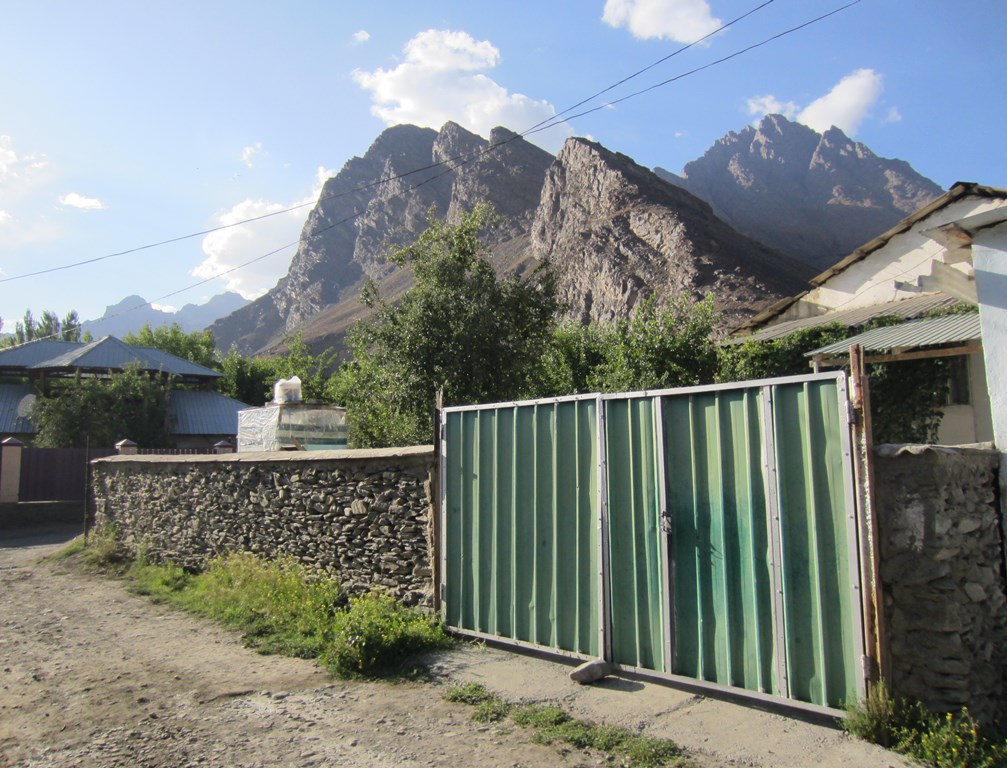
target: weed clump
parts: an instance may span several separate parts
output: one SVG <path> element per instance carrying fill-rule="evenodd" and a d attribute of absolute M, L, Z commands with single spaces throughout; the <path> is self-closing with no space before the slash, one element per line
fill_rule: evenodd
<path fill-rule="evenodd" d="M 891 749 L 937 768 L 1002 768 L 1007 765 L 1007 741 L 997 742 L 986 735 L 965 707 L 957 713 L 935 714 L 930 712 L 918 702 L 892 696 L 884 685 L 876 685 L 865 699 L 849 707 L 843 725 L 844 729 L 855 736 Z"/>
<path fill-rule="evenodd" d="M 401 671 L 405 659 L 428 650 L 449 647 L 452 643 L 439 620 L 402 606 L 391 597 L 378 591 L 350 599 L 349 607 L 335 616 L 333 622 L 333 641 L 325 657 L 326 664 L 337 674 L 351 676 L 368 675 L 377 676 Z"/>

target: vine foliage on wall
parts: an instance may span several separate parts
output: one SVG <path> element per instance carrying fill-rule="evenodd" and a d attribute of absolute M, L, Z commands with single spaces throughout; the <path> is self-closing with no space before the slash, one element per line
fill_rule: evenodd
<path fill-rule="evenodd" d="M 936 443 L 938 431 L 948 398 L 952 364 L 949 358 L 928 359 L 877 363 L 868 366 L 874 443 Z M 874 328 L 895 325 L 905 322 L 904 318 L 884 316 L 858 327 L 849 328 L 837 323 L 798 330 L 782 338 L 764 341 L 747 340 L 739 344 L 720 346 L 718 363 L 718 380 L 723 382 L 766 378 L 809 373 L 809 362 L 805 353 Z M 971 305 L 959 305 L 934 312 L 929 317 L 974 312 L 978 309 Z"/>

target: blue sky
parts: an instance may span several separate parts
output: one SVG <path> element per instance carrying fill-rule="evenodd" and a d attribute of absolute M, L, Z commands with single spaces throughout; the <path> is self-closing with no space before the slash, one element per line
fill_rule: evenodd
<path fill-rule="evenodd" d="M 752 15 L 592 102 L 592 107 L 715 61 L 844 5 L 840 0 L 746 0 L 514 0 L 509 3 L 384 1 L 316 2 L 93 0 L 89 2 L 0 0 L 0 266 L 0 315 L 8 332 L 26 310 L 77 311 L 88 320 L 130 293 L 170 308 L 202 301 L 227 289 L 257 297 L 286 273 L 293 247 L 244 267 L 238 266 L 296 240 L 322 179 L 365 150 L 383 128 L 398 121 L 438 127 L 449 118 L 485 136 L 495 124 L 522 131 L 750 11 Z M 1002 0 L 863 0 L 836 15 L 727 61 L 531 138 L 554 152 L 568 135 L 586 135 L 645 164 L 677 171 L 728 131 L 739 130 L 766 111 L 781 111 L 820 130 L 834 123 L 884 157 L 900 157 L 945 188 L 959 179 L 1007 187 L 1007 154 L 1004 149 L 1007 6 Z M 63 270 L 65 265 L 207 230 L 299 204 L 309 205 L 271 219 Z"/>

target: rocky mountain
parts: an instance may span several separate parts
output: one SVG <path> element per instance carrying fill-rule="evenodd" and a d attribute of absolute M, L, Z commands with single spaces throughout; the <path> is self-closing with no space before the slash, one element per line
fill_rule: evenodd
<path fill-rule="evenodd" d="M 716 215 L 738 231 L 774 249 L 798 259 L 822 271 L 942 193 L 942 189 L 901 160 L 881 158 L 834 126 L 822 134 L 779 115 L 768 115 L 758 124 L 720 138 L 702 157 L 687 164 L 681 177 L 658 167 L 656 174 L 708 202 Z"/>
<path fill-rule="evenodd" d="M 323 324 L 318 331 L 304 329 L 306 340 L 335 336 L 362 313 L 356 300 L 362 277 L 388 282 L 383 294 L 392 295 L 406 287 L 385 256 L 396 247 L 411 243 L 427 225 L 431 209 L 450 220 L 480 200 L 489 201 L 508 222 L 493 232 L 489 243 L 499 248 L 504 261 L 525 250 L 509 241 L 525 237 L 551 155 L 504 129 L 495 130 L 488 141 L 450 122 L 440 132 L 404 124 L 385 129 L 362 157 L 349 160 L 336 176 L 326 182 L 318 203 L 308 217 L 288 274 L 267 294 L 211 327 L 221 347 L 235 345 L 244 352 L 259 351 L 309 322 L 318 329 L 318 317 L 336 314 L 345 320 L 334 329 Z"/>
<path fill-rule="evenodd" d="M 584 139 L 570 139 L 556 158 L 504 128 L 496 128 L 486 140 L 450 122 L 439 131 L 403 125 L 385 129 L 362 157 L 352 158 L 326 185 L 305 226 L 288 274 L 268 294 L 211 326 L 220 345 L 248 353 L 277 351 L 288 334 L 298 330 L 314 348 L 338 347 L 346 330 L 369 312 L 357 299 L 364 277 L 377 281 L 382 295 L 393 299 L 412 284 L 409 272 L 395 269 L 386 258 L 391 249 L 412 242 L 426 226 L 431 209 L 451 221 L 480 201 L 490 202 L 506 222 L 489 234 L 490 259 L 500 274 L 520 273 L 546 258 L 554 265 L 570 316 L 582 320 L 609 320 L 626 316 L 642 298 L 655 293 L 662 302 L 681 295 L 697 298 L 712 292 L 726 327 L 741 322 L 775 299 L 804 290 L 808 278 L 891 226 L 942 191 L 902 161 L 880 158 L 833 127 L 823 135 L 777 115 L 721 139 L 700 159 L 686 165 L 682 176 L 638 166 L 632 159 Z"/>
<path fill-rule="evenodd" d="M 145 325 L 156 327 L 177 323 L 184 332 L 200 331 L 221 318 L 225 317 L 247 305 L 248 301 L 235 292 L 227 292 L 213 297 L 203 304 L 186 304 L 176 312 L 163 311 L 150 306 L 144 298 L 136 295 L 128 296 L 116 304 L 107 306 L 101 318 L 82 321 L 82 330 L 89 332 L 96 339 L 109 335 L 120 337 L 138 331 Z"/>
<path fill-rule="evenodd" d="M 569 307 L 571 316 L 582 321 L 609 321 L 625 317 L 643 298 L 655 294 L 663 301 L 682 296 L 697 300 L 711 292 L 725 325 L 736 325 L 772 300 L 804 289 L 811 269 L 737 233 L 714 215 L 710 206 L 684 190 L 662 180 L 627 157 L 585 139 L 569 138 L 547 174 L 531 234 L 534 255 L 551 261 L 558 273 L 561 300 Z"/>

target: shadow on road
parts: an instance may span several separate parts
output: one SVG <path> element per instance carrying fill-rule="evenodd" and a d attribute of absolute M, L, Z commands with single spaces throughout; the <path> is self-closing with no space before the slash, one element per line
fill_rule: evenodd
<path fill-rule="evenodd" d="M 49 523 L 44 525 L 9 528 L 0 528 L 0 549 L 37 547 L 64 543 L 69 541 L 82 533 L 81 525 L 62 523 Z"/>

